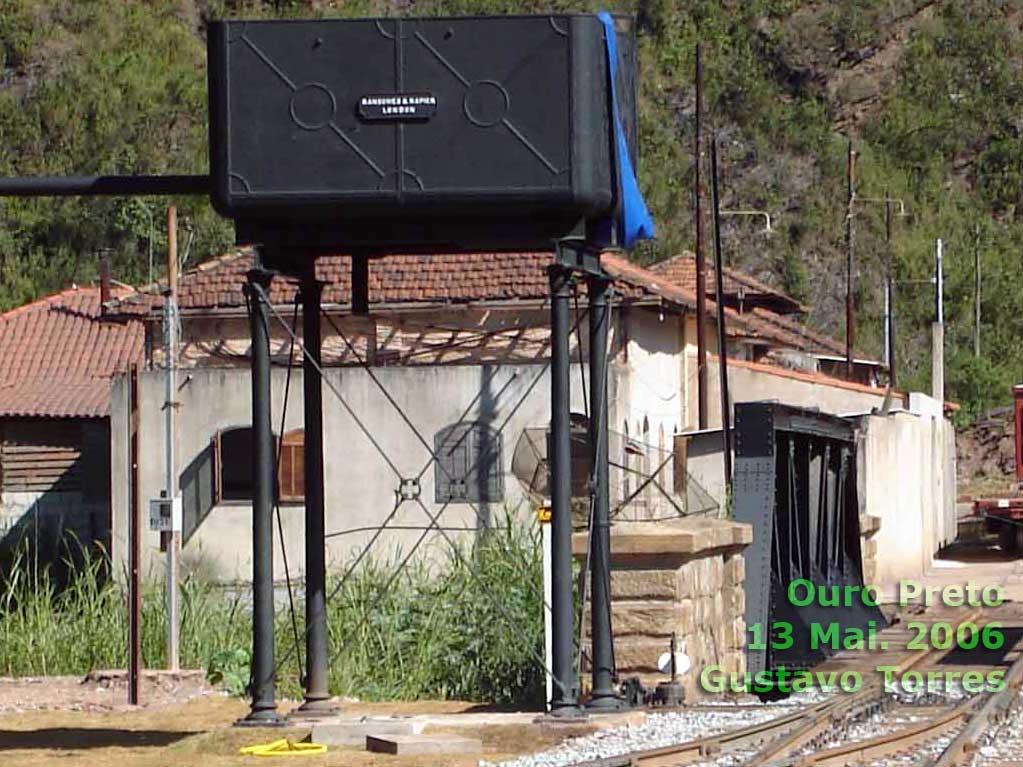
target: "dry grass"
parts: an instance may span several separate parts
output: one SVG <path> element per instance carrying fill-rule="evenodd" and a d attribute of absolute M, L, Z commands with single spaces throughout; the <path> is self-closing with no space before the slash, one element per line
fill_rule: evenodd
<path fill-rule="evenodd" d="M 40 711 L 0 715 L 0 751 L 4 767 L 39 767 L 51 765 L 102 767 L 229 767 L 259 764 L 254 758 L 238 755 L 240 747 L 284 737 L 300 740 L 308 735 L 308 728 L 261 729 L 238 728 L 231 726 L 248 711 L 246 701 L 218 696 L 205 696 L 182 704 L 162 705 L 117 712 Z M 504 726 L 442 729 L 482 738 L 485 759 L 498 760 L 549 746 L 568 736 L 590 731 L 590 727 L 548 729 L 537 725 L 510 725 Z M 350 765 L 354 767 L 421 767 L 438 764 L 437 757 L 398 757 L 373 754 L 354 748 L 331 748 L 326 755 L 301 758 L 301 763 L 310 767 L 325 765 Z M 472 703 L 452 701 L 421 701 L 400 703 L 362 703 L 345 706 L 349 713 L 399 714 L 454 713 L 474 707 Z M 475 767 L 481 755 L 446 756 L 443 763 L 458 767 Z M 284 712 L 294 703 L 281 706 Z"/>

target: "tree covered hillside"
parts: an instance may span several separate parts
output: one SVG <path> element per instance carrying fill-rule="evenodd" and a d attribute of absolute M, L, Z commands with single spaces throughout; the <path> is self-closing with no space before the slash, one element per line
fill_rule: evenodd
<path fill-rule="evenodd" d="M 844 333 L 844 243 L 847 140 L 857 148 L 859 197 L 874 200 L 887 192 L 904 202 L 906 215 L 894 220 L 900 385 L 928 388 L 933 239 L 946 242 L 947 376 L 949 394 L 973 414 L 1007 400 L 1009 384 L 1023 381 L 1023 135 L 1023 0 L 842 0 L 807 2 L 796 0 L 574 0 L 280 0 L 273 2 L 202 0 L 0 0 L 0 174 L 206 172 L 204 29 L 208 18 L 222 17 L 489 13 L 611 9 L 636 13 L 641 51 L 641 182 L 659 225 L 659 241 L 632 254 L 645 264 L 692 246 L 692 147 L 695 107 L 693 80 L 695 42 L 704 41 L 707 129 L 720 139 L 723 207 L 771 211 L 776 231 L 768 236 L 757 219 L 731 216 L 722 221 L 727 260 L 794 294 L 811 307 L 809 322 L 841 338 Z M 134 199 L 0 200 L 0 308 L 9 308 L 50 290 L 96 278 L 98 248 L 113 247 L 116 277 L 129 283 L 147 280 L 150 246 L 161 263 L 164 200 Z M 856 215 L 858 338 L 862 353 L 879 356 L 885 255 L 883 206 L 863 201 Z M 230 242 L 230 229 L 199 199 L 176 200 L 190 230 L 181 234 L 192 264 Z M 974 252 L 980 248 L 983 278 L 982 355 L 973 357 Z"/>

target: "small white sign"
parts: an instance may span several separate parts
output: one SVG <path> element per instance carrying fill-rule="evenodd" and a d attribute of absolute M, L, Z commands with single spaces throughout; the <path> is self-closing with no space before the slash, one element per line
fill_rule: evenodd
<path fill-rule="evenodd" d="M 150 511 L 150 530 L 165 532 L 176 532 L 182 530 L 182 505 L 181 496 L 172 499 L 164 498 L 151 499 L 149 507 Z"/>

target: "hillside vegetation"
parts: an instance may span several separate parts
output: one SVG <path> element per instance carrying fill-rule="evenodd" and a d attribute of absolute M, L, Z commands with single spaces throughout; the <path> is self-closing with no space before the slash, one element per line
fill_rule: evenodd
<path fill-rule="evenodd" d="M 904 202 L 906 215 L 895 218 L 891 253 L 897 278 L 899 385 L 928 388 L 934 239 L 946 241 L 947 392 L 972 415 L 1007 400 L 1009 384 L 1023 380 L 1023 268 L 1020 257 L 1023 156 L 1022 0 L 835 0 L 826 3 L 791 0 L 636 0 L 598 3 L 587 0 L 388 0 L 243 2 L 186 0 L 0 0 L 0 174 L 132 172 L 206 172 L 204 27 L 210 17 L 489 13 L 611 9 L 636 13 L 641 51 L 641 183 L 657 219 L 660 240 L 632 254 L 646 264 L 692 246 L 693 63 L 696 40 L 704 42 L 707 127 L 720 141 L 723 207 L 771 211 L 776 231 L 768 236 L 757 218 L 727 217 L 722 224 L 727 260 L 793 293 L 811 307 L 809 322 L 841 338 L 844 332 L 844 242 L 847 140 L 858 150 L 858 190 L 861 198 L 878 199 L 887 191 Z M 71 282 L 95 279 L 98 247 L 114 247 L 117 277 L 130 283 L 148 279 L 150 245 L 161 258 L 163 199 L 0 201 L 0 308 L 7 308 Z M 887 263 L 882 206 L 863 201 L 856 213 L 858 344 L 864 354 L 881 355 L 883 277 Z M 230 229 L 199 199 L 176 200 L 191 230 L 182 234 L 193 263 L 230 241 Z M 982 356 L 973 355 L 974 253 L 980 249 L 983 279 Z"/>

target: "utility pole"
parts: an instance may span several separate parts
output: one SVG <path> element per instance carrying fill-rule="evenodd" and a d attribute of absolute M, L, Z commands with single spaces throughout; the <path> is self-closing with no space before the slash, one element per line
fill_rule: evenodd
<path fill-rule="evenodd" d="M 935 320 L 932 326 L 932 397 L 940 403 L 944 403 L 944 372 L 943 349 L 943 241 L 939 238 L 936 242 L 935 271 Z"/>
<path fill-rule="evenodd" d="M 896 358 L 894 324 L 894 257 L 892 243 L 892 218 L 891 201 L 887 188 L 885 194 L 885 234 L 887 266 L 886 271 L 885 296 L 885 352 L 889 375 L 889 384 L 893 389 L 896 385 Z"/>
<path fill-rule="evenodd" d="M 853 301 L 854 279 L 853 267 L 854 261 L 854 226 L 855 180 L 855 153 L 851 138 L 848 143 L 847 164 L 847 202 L 846 225 L 846 248 L 847 252 L 846 275 L 846 360 L 847 376 L 851 381 L 854 371 L 855 315 Z"/>
<path fill-rule="evenodd" d="M 979 358 L 981 354 L 981 267 L 980 244 L 980 226 L 978 222 L 975 228 L 975 251 L 974 255 L 975 277 L 975 294 L 974 298 L 975 310 L 974 356 Z"/>
<path fill-rule="evenodd" d="M 181 541 L 180 515 L 176 513 L 177 504 L 176 435 L 177 384 L 176 377 L 178 337 L 176 206 L 169 206 L 167 210 L 167 288 L 164 295 L 164 330 L 166 367 L 164 412 L 165 416 L 165 450 L 166 462 L 165 493 L 172 505 L 172 529 L 164 534 L 166 546 L 166 592 L 167 614 L 166 639 L 166 662 L 168 670 L 177 670 L 179 666 L 179 561 Z"/>
<path fill-rule="evenodd" d="M 698 428 L 705 429 L 708 425 L 708 381 L 706 337 L 706 269 L 703 242 L 702 191 L 701 176 L 702 152 L 702 45 L 697 41 L 696 50 L 695 75 L 696 107 L 694 151 L 694 208 L 696 243 L 695 249 L 696 285 L 696 308 Z"/>

